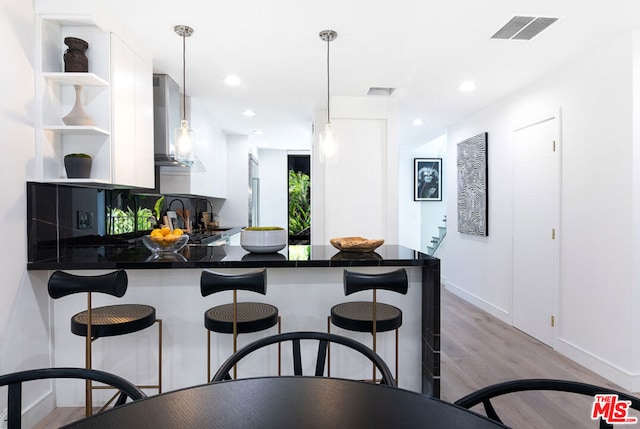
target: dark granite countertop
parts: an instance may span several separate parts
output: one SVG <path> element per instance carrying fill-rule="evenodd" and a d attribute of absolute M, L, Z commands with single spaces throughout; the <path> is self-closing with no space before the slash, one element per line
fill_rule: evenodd
<path fill-rule="evenodd" d="M 177 253 L 154 255 L 139 242 L 119 245 L 84 246 L 64 247 L 59 249 L 38 249 L 37 258 L 27 264 L 27 270 L 50 270 L 131 269 L 202 268 L 234 268 L 279 267 L 299 268 L 310 267 L 386 266 L 429 266 L 433 268 L 439 267 L 439 260 L 423 253 L 399 245 L 383 245 L 373 252 L 365 253 L 341 252 L 331 246 L 288 246 L 279 252 L 268 254 L 249 253 L 240 246 L 198 246 L 188 245 Z"/>

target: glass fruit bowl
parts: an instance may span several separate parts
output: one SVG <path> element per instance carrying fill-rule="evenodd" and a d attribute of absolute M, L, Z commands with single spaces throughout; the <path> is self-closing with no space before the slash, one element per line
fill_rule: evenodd
<path fill-rule="evenodd" d="M 165 236 L 156 236 L 146 235 L 142 237 L 143 244 L 154 253 L 167 253 L 176 252 L 182 249 L 187 244 L 189 237 L 186 233 L 179 236 L 169 234 Z"/>

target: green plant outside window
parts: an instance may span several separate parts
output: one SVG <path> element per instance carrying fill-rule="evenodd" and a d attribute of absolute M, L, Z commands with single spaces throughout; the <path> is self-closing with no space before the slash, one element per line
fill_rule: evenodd
<path fill-rule="evenodd" d="M 311 223 L 310 204 L 310 179 L 309 175 L 291 170 L 289 170 L 289 234 L 298 234 L 309 228 Z"/>

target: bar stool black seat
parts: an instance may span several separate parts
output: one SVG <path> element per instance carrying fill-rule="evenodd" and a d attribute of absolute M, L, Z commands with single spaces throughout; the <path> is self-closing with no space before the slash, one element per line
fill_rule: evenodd
<path fill-rule="evenodd" d="M 237 291 L 242 290 L 254 292 L 266 295 L 266 268 L 253 272 L 237 274 L 227 274 L 206 270 L 201 273 L 201 293 L 203 297 L 222 291 L 233 291 L 233 302 L 216 306 L 207 310 L 204 315 L 204 325 L 207 330 L 207 381 L 211 381 L 211 332 L 227 334 L 233 334 L 233 353 L 237 353 L 237 335 L 262 331 L 270 328 L 278 324 L 278 333 L 281 332 L 280 320 L 278 308 L 270 304 L 254 302 L 237 302 Z M 238 376 L 234 367 L 234 379 Z M 279 350 L 278 361 L 280 363 L 280 348 Z"/>
<path fill-rule="evenodd" d="M 237 334 L 256 332 L 270 328 L 277 324 L 278 320 L 278 310 L 275 306 L 268 304 L 249 302 L 237 302 Z M 233 303 L 214 307 L 206 311 L 205 316 L 205 327 L 211 331 L 221 333 L 233 334 Z"/>
<path fill-rule="evenodd" d="M 157 322 L 159 326 L 158 351 L 158 383 L 153 385 L 136 386 L 140 388 L 146 388 L 157 389 L 160 394 L 162 390 L 162 320 L 156 317 L 156 309 L 152 306 L 141 304 L 129 304 L 111 305 L 92 308 L 91 299 L 91 293 L 103 293 L 120 298 L 125 295 L 128 285 L 128 277 L 125 270 L 118 270 L 107 274 L 90 276 L 79 276 L 56 270 L 50 277 L 48 283 L 48 291 L 51 298 L 56 299 L 76 293 L 87 293 L 87 309 L 78 313 L 71 317 L 71 332 L 76 335 L 85 337 L 85 365 L 87 369 L 92 369 L 92 344 L 97 338 L 124 335 L 144 330 Z M 91 390 L 102 387 L 92 387 L 91 380 L 87 380 L 86 395 L 86 414 L 91 416 L 93 403 Z"/>
<path fill-rule="evenodd" d="M 373 302 L 349 302 L 336 305 L 331 309 L 331 322 L 336 326 L 348 330 L 362 332 L 373 332 L 373 319 L 372 321 L 373 306 Z M 376 305 L 376 332 L 383 332 L 390 331 L 399 328 L 402 324 L 402 311 L 394 306 L 378 302 Z"/>
<path fill-rule="evenodd" d="M 102 337 L 115 336 L 127 334 L 139 331 L 151 326 L 156 322 L 156 311 L 154 307 L 148 305 L 136 304 L 126 304 L 124 305 L 114 305 L 99 307 L 92 309 L 91 320 L 91 336 L 95 339 Z M 71 320 L 71 330 L 73 334 L 81 336 L 87 336 L 88 320 L 88 311 L 83 311 L 73 316 Z"/>
<path fill-rule="evenodd" d="M 396 330 L 396 357 L 395 361 L 396 383 L 398 375 L 398 351 L 399 341 L 398 330 L 402 323 L 402 311 L 394 305 L 377 302 L 377 290 L 382 289 L 404 294 L 408 292 L 408 280 L 405 268 L 386 273 L 376 274 L 361 273 L 345 270 L 343 278 L 345 296 L 365 290 L 373 290 L 373 301 L 357 301 L 341 303 L 332 307 L 328 320 L 327 327 L 329 333 L 331 324 L 343 329 L 358 332 L 371 332 L 373 339 L 373 350 L 377 353 L 377 333 Z M 373 381 L 376 382 L 376 370 L 374 366 L 373 373 Z M 330 371 L 330 361 L 328 367 Z"/>

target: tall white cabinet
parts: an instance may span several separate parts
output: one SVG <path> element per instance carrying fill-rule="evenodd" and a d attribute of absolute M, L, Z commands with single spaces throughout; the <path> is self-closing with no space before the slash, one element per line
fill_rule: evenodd
<path fill-rule="evenodd" d="M 36 96 L 36 180 L 45 182 L 84 183 L 150 188 L 154 187 L 153 148 L 153 127 L 152 66 L 135 53 L 114 34 L 94 24 L 89 17 L 40 14 L 37 21 Z M 89 48 L 86 52 L 89 63 L 89 73 L 65 73 L 63 57 L 66 48 L 64 37 L 77 37 L 88 42 Z M 94 159 L 90 179 L 67 179 L 64 167 L 64 156 L 70 153 L 87 153 Z M 81 99 L 85 112 L 96 122 L 91 126 L 65 125 L 62 118 L 70 112 L 76 100 L 75 85 L 82 85 Z"/>
<path fill-rule="evenodd" d="M 111 40 L 112 81 L 111 85 L 112 97 L 112 146 L 113 168 L 113 180 L 115 184 L 136 186 L 150 188 L 154 188 L 153 127 L 153 107 L 152 66 L 146 63 L 123 42 L 119 37 L 112 33 Z"/>
<path fill-rule="evenodd" d="M 312 225 L 311 230 L 312 244 L 327 244 L 332 237 L 358 236 L 374 239 L 384 239 L 386 244 L 398 244 L 398 167 L 397 100 L 391 97 L 358 97 L 336 96 L 331 98 L 331 120 L 334 131 L 338 136 L 339 158 L 337 164 L 320 164 L 318 149 L 318 134 L 314 135 L 314 144 L 311 169 L 313 189 L 311 200 Z M 316 113 L 315 130 L 321 130 L 326 120 L 326 111 Z"/>

